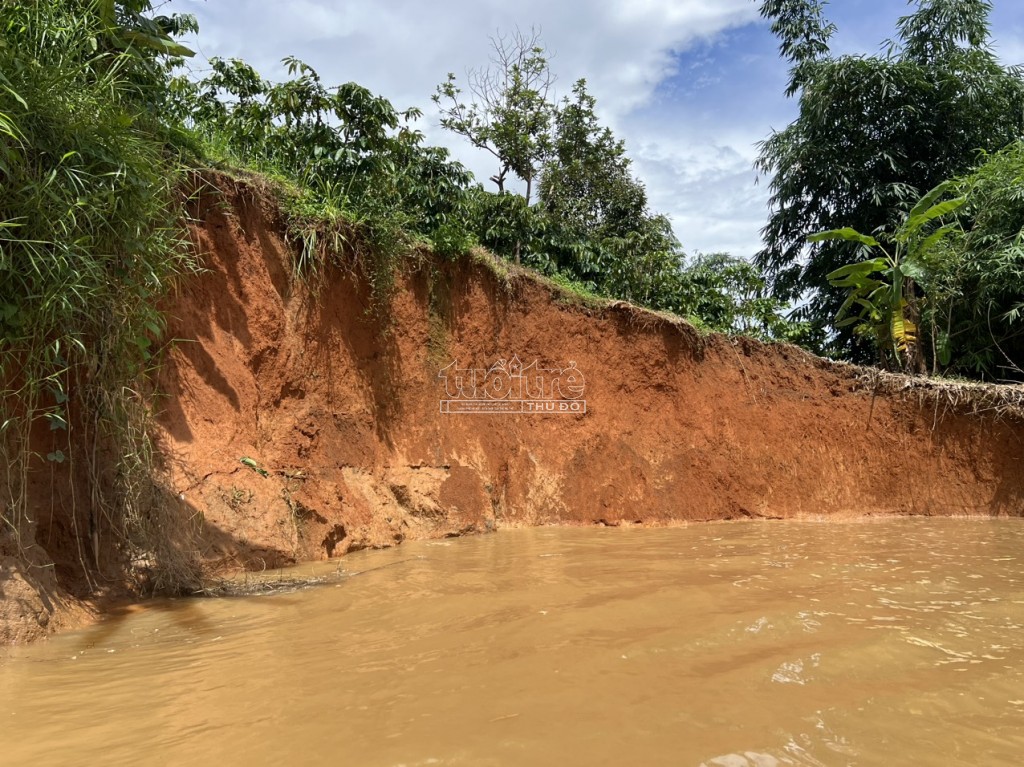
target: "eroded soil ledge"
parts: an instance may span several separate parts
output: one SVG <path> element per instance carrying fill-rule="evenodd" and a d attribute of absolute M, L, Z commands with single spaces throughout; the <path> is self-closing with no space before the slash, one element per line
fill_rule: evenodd
<path fill-rule="evenodd" d="M 202 520 L 202 554 L 211 570 L 270 568 L 413 538 L 442 537 L 512 525 L 636 523 L 654 525 L 703 520 L 881 515 L 1021 515 L 1023 507 L 1021 390 L 1005 388 L 961 389 L 872 376 L 863 370 L 822 360 L 796 349 L 716 336 L 702 338 L 689 327 L 622 304 L 588 305 L 536 279 L 465 261 L 455 265 L 430 259 L 400 279 L 384 332 L 371 311 L 368 289 L 352 270 L 328 269 L 316 299 L 290 279 L 291 260 L 279 212 L 246 183 L 219 179 L 220 193 L 204 193 L 197 204 L 195 234 L 207 271 L 184 286 L 168 308 L 172 345 L 159 378 L 162 397 L 155 436 L 165 488 L 185 516 Z M 585 377 L 585 415 L 442 414 L 445 365 L 482 369 L 512 358 L 550 368 L 576 367 Z M 0 642 L 30 638 L 56 623 L 52 601 L 41 601 L 8 560 L 0 577 Z M 57 511 L 42 512 L 35 538 L 56 565 L 56 595 L 75 592 L 81 555 Z"/>

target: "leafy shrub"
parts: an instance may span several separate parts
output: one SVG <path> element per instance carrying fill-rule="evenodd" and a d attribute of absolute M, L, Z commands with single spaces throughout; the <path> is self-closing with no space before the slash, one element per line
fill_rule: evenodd
<path fill-rule="evenodd" d="M 933 298 L 933 320 L 948 343 L 949 372 L 989 380 L 1024 380 L 1024 142 L 1018 141 L 1000 152 L 982 155 L 978 168 L 954 181 L 956 193 L 964 197 L 964 227 L 956 231 L 946 247 L 928 262 L 929 293 Z"/>
<path fill-rule="evenodd" d="M 2 488 L 6 532 L 19 531 L 25 519 L 30 434 L 35 422 L 45 418 L 54 434 L 67 433 L 76 421 L 85 432 L 75 444 L 112 442 L 115 464 L 110 472 L 89 461 L 89 476 L 93 485 L 89 522 L 94 531 L 100 514 L 130 542 L 146 546 L 141 502 L 149 475 L 143 420 L 147 411 L 135 385 L 152 364 L 152 348 L 164 328 L 157 304 L 176 278 L 196 267 L 184 237 L 178 167 L 160 138 L 165 132 L 147 108 L 158 101 L 167 79 L 161 53 L 185 53 L 166 34 L 190 26 L 188 19 L 144 20 L 140 14 L 149 4 L 50 0 L 0 4 L 0 247 L 0 457 L 8 468 Z M 55 462 L 77 457 L 55 448 L 48 456 Z"/>
<path fill-rule="evenodd" d="M 421 113 L 415 108 L 400 112 L 387 100 L 352 82 L 328 88 L 315 70 L 294 57 L 285 59 L 290 79 L 281 83 L 266 82 L 250 65 L 238 60 L 212 59 L 212 73 L 197 83 L 181 77 L 172 82 L 174 114 L 202 141 L 208 154 L 221 154 L 228 162 L 287 178 L 301 187 L 299 227 L 310 234 L 311 211 L 318 208 L 324 218 L 344 217 L 373 247 L 360 254 L 364 266 L 375 256 L 382 262 L 366 272 L 375 286 L 375 294 L 383 297 L 393 280 L 394 254 L 417 235 L 432 236 L 443 227 L 442 242 L 453 241 L 466 210 L 465 190 L 471 177 L 462 165 L 449 159 L 447 149 L 423 146 L 423 135 L 411 126 Z M 317 248 L 303 247 L 298 272 L 305 273 Z M 311 237 L 302 236 L 308 246 Z"/>

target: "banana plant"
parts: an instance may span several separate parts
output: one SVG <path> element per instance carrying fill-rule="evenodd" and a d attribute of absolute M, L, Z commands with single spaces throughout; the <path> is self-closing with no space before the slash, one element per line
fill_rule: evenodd
<path fill-rule="evenodd" d="M 881 255 L 844 266 L 826 275 L 831 286 L 848 289 L 848 293 L 835 318 L 836 327 L 855 325 L 856 334 L 873 338 L 886 365 L 891 359 L 903 372 L 925 372 L 920 346 L 920 300 L 917 285 L 926 279 L 928 261 L 938 247 L 959 225 L 956 221 L 934 226 L 942 217 L 957 211 L 965 202 L 964 196 L 943 200 L 953 183 L 947 180 L 921 197 L 893 233 L 879 233 L 880 240 L 849 227 L 816 233 L 807 239 L 812 243 L 830 240 L 842 240 L 859 244 L 868 251 L 878 251 Z M 934 340 L 935 346 L 948 364 L 948 342 Z"/>

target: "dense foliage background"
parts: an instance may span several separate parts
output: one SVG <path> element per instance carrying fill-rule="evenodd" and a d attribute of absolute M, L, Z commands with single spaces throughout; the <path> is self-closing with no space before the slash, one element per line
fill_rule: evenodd
<path fill-rule="evenodd" d="M 1019 195 L 1020 179 L 1009 170 L 1020 149 L 1003 150 L 1024 136 L 1024 76 L 1018 68 L 1002 68 L 989 49 L 988 0 L 918 0 L 900 21 L 886 56 L 831 56 L 827 43 L 835 28 L 824 19 L 823 3 L 816 0 L 766 0 L 761 9 L 780 41 L 780 52 L 793 64 L 788 95 L 798 95 L 800 111 L 797 121 L 762 142 L 759 166 L 771 179 L 771 213 L 763 233 L 765 245 L 755 258 L 778 297 L 798 303 L 797 315 L 809 321 L 826 341 L 817 351 L 855 361 L 873 361 L 892 338 L 857 332 L 857 325 L 835 328 L 835 317 L 847 295 L 846 287 L 832 284 L 830 273 L 860 259 L 861 242 L 834 238 L 806 245 L 810 234 L 849 226 L 866 235 L 895 231 L 919 198 L 941 182 L 954 177 L 968 204 L 959 210 L 958 233 L 923 261 L 916 285 L 907 295 L 920 303 L 921 336 L 947 336 L 949 355 L 936 353 L 926 344 L 927 367 L 990 380 L 1021 380 L 1020 263 L 1013 245 L 1020 232 L 1011 201 Z M 1001 208 L 985 213 L 991 194 L 999 197 Z"/>

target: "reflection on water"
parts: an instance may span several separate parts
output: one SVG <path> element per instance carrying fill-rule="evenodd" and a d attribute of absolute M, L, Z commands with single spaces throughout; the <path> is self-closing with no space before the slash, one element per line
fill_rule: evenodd
<path fill-rule="evenodd" d="M 556 765 L 705 765 L 713 767 L 788 765 L 1017 765 L 1024 746 L 1024 522 L 1016 520 L 894 520 L 859 524 L 759 523 L 704 525 L 670 530 L 519 530 L 442 543 L 409 543 L 393 551 L 356 553 L 341 562 L 349 577 L 329 586 L 269 597 L 171 602 L 39 645 L 0 654 L 0 764 L 137 764 Z"/>

